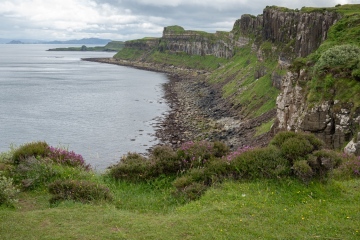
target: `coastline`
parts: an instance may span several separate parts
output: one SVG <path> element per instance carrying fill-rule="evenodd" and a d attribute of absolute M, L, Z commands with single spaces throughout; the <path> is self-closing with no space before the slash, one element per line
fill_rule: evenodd
<path fill-rule="evenodd" d="M 120 60 L 112 58 L 85 58 L 81 60 L 131 67 L 138 69 L 163 73 L 167 74 L 169 81 L 164 84 L 164 98 L 170 108 L 162 120 L 155 125 L 155 135 L 163 145 L 169 145 L 174 148 L 179 146 L 184 142 L 196 140 L 221 141 L 225 143 L 233 149 L 244 146 L 266 146 L 273 133 L 269 132 L 255 138 L 256 127 L 266 120 L 273 118 L 275 115 L 275 110 L 254 119 L 248 120 L 243 120 L 236 113 L 236 109 L 232 109 L 230 104 L 225 100 L 221 98 L 219 91 L 212 86 L 208 85 L 205 80 L 210 73 L 202 70 L 186 69 L 168 65 L 137 61 Z"/>

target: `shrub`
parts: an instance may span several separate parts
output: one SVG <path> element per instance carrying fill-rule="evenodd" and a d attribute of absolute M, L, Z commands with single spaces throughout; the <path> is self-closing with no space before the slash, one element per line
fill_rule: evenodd
<path fill-rule="evenodd" d="M 1 152 L 0 155 L 0 163 L 9 164 L 13 163 L 13 155 L 16 150 L 14 146 L 12 145 L 11 145 L 9 150 L 5 152 Z"/>
<path fill-rule="evenodd" d="M 33 189 L 40 186 L 44 186 L 51 181 L 57 176 L 57 172 L 53 170 L 51 163 L 44 159 L 39 160 L 32 156 L 22 160 L 13 171 L 13 176 L 15 181 L 19 184 L 21 184 L 22 188 L 26 190 L 29 189 Z"/>
<path fill-rule="evenodd" d="M 128 154 L 122 157 L 119 163 L 110 167 L 109 174 L 111 176 L 118 180 L 121 179 L 125 180 L 134 181 L 144 180 L 148 178 L 149 176 L 149 170 L 151 167 L 150 161 L 141 155 L 136 153 L 128 153 Z"/>
<path fill-rule="evenodd" d="M 227 155 L 230 151 L 230 148 L 225 144 L 219 141 L 217 141 L 213 143 L 213 154 L 215 157 L 220 158 Z"/>
<path fill-rule="evenodd" d="M 347 45 L 341 45 L 335 46 L 329 49 L 322 54 L 317 62 L 314 67 L 315 73 L 320 73 L 320 74 L 328 72 L 336 73 L 345 72 L 355 69 L 357 65 L 360 61 L 360 48 L 355 45 L 345 44 Z"/>
<path fill-rule="evenodd" d="M 248 146 L 242 146 L 244 147 L 239 147 L 236 151 L 232 152 L 226 156 L 224 157 L 223 158 L 230 162 L 231 161 L 238 156 L 244 153 L 245 152 L 246 152 L 253 149 L 252 147 Z"/>
<path fill-rule="evenodd" d="M 314 151 L 322 149 L 324 143 L 314 135 L 305 133 L 285 132 L 279 132 L 271 141 L 269 145 L 275 146 L 280 149 L 283 156 L 290 161 L 291 165 L 296 159 L 302 159 L 306 158 L 306 156 Z"/>
<path fill-rule="evenodd" d="M 308 140 L 304 138 L 300 137 L 296 137 L 288 139 L 281 145 L 281 154 L 292 162 L 297 159 L 306 157 L 306 155 L 310 154 L 314 149 L 314 148 Z"/>
<path fill-rule="evenodd" d="M 358 69 L 356 69 L 352 71 L 352 77 L 357 80 L 360 81 L 360 68 Z"/>
<path fill-rule="evenodd" d="M 288 161 L 282 157 L 281 152 L 275 147 L 270 146 L 268 147 L 255 149 L 245 152 L 234 159 L 229 163 L 233 170 L 235 178 L 246 179 L 271 178 L 277 178 L 289 174 L 290 170 L 290 165 Z"/>
<path fill-rule="evenodd" d="M 64 180 L 57 180 L 49 185 L 48 188 L 49 192 L 54 195 L 50 200 L 50 203 L 53 204 L 58 202 L 62 200 L 72 200 L 81 202 L 88 203 L 92 201 L 107 200 L 112 200 L 113 197 L 110 191 L 106 186 L 96 183 L 88 181 L 68 180 L 62 181 Z"/>
<path fill-rule="evenodd" d="M 48 155 L 49 151 L 49 147 L 47 143 L 46 142 L 42 142 L 38 141 L 40 142 L 34 142 L 25 144 L 19 147 L 13 154 L 13 162 L 14 164 L 18 164 L 23 160 L 29 157 L 31 157 L 33 156 L 37 158 L 40 157 L 44 157 Z"/>
<path fill-rule="evenodd" d="M 284 132 L 280 132 L 274 136 L 272 140 L 270 141 L 270 145 L 273 145 L 280 148 L 281 146 L 287 139 L 295 137 L 299 134 L 296 133 L 291 131 L 282 131 Z"/>
<path fill-rule="evenodd" d="M 176 153 L 171 147 L 167 146 L 156 146 L 153 150 L 152 152 L 151 159 L 152 162 L 151 169 L 148 170 L 151 171 L 151 175 L 155 176 L 159 176 L 163 174 L 168 175 L 176 174 L 177 173 L 181 171 L 182 164 Z"/>
<path fill-rule="evenodd" d="M 53 160 L 53 161 L 62 165 L 65 165 L 75 167 L 81 167 L 87 170 L 90 170 L 91 168 L 89 164 L 86 164 L 83 158 L 80 154 L 76 154 L 75 152 L 64 149 L 52 147 L 48 147 L 48 157 Z"/>
<path fill-rule="evenodd" d="M 6 205 L 11 206 L 15 203 L 17 202 L 16 195 L 19 191 L 13 184 L 13 179 L 11 178 L 7 178 L 4 176 L 0 176 L 0 205 Z"/>
<path fill-rule="evenodd" d="M 182 165 L 183 165 L 185 169 L 190 169 L 190 168 L 203 166 L 204 163 L 208 160 L 209 160 L 212 155 L 212 151 L 213 145 L 210 143 L 206 141 L 194 142 L 190 141 L 190 142 L 183 143 L 178 151 L 178 155 L 181 159 L 182 161 Z"/>
<path fill-rule="evenodd" d="M 342 163 L 334 172 L 333 170 L 333 175 L 337 178 L 350 179 L 356 177 L 360 177 L 360 157 L 356 157 L 352 155 L 345 154 L 344 153 L 342 157 L 343 161 Z"/>
<path fill-rule="evenodd" d="M 327 176 L 328 172 L 338 167 L 339 167 L 342 162 L 342 157 L 336 152 L 331 150 L 327 150 L 323 149 L 318 151 L 313 152 L 312 157 L 309 158 L 308 162 L 312 169 L 316 175 L 317 176 L 322 178 Z"/>
<path fill-rule="evenodd" d="M 312 177 L 313 177 L 314 173 L 312 169 L 309 165 L 307 161 L 305 160 L 298 160 L 300 161 L 296 161 L 293 166 L 293 169 L 296 176 L 305 182 L 309 182 Z"/>
<path fill-rule="evenodd" d="M 206 190 L 207 190 L 208 186 L 205 185 L 205 184 L 197 182 L 192 182 L 192 183 L 188 185 L 182 189 L 177 191 L 175 194 L 175 195 L 179 197 L 183 197 L 188 200 L 194 200 L 199 199 Z"/>
<path fill-rule="evenodd" d="M 180 149 L 178 151 L 178 156 L 182 162 L 182 169 L 187 169 L 201 167 L 208 161 L 213 158 L 217 157 L 221 157 L 227 154 L 229 150 L 225 145 L 219 142 L 212 143 L 205 141 L 194 142 L 190 141 L 185 143 L 181 145 Z"/>

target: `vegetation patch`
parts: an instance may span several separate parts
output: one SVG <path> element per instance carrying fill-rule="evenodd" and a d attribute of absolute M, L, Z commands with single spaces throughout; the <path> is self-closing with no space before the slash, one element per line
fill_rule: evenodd
<path fill-rule="evenodd" d="M 68 180 L 64 181 L 58 180 L 49 185 L 48 190 L 54 196 L 49 200 L 51 204 L 57 203 L 59 201 L 66 200 L 70 200 L 79 201 L 85 203 L 91 202 L 93 201 L 108 200 L 108 201 L 113 199 L 112 195 L 107 187 L 93 182 L 88 181 Z"/>
<path fill-rule="evenodd" d="M 256 128 L 256 132 L 254 136 L 254 137 L 259 136 L 266 133 L 270 131 L 272 126 L 273 126 L 275 119 L 271 119 L 271 120 L 262 124 L 258 127 Z"/>

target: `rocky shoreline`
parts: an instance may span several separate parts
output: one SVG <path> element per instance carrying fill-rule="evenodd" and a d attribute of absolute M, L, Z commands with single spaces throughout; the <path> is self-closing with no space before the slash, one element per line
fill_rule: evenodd
<path fill-rule="evenodd" d="M 220 97 L 218 90 L 212 86 L 208 85 L 205 80 L 210 73 L 202 70 L 186 69 L 160 64 L 137 61 L 132 61 L 120 60 L 112 58 L 87 58 L 82 60 L 102 63 L 113 64 L 132 67 L 139 69 L 166 73 L 169 79 L 168 83 L 164 84 L 165 99 L 170 108 L 168 114 L 158 123 L 154 126 L 156 130 L 155 134 L 162 144 L 170 145 L 173 147 L 178 147 L 184 142 L 195 140 L 222 141 L 234 149 L 241 146 L 266 146 L 272 135 L 272 132 L 255 137 L 255 128 L 264 122 L 275 117 L 275 111 L 269 112 L 255 119 L 247 120 L 243 120 L 234 112 L 226 101 Z"/>

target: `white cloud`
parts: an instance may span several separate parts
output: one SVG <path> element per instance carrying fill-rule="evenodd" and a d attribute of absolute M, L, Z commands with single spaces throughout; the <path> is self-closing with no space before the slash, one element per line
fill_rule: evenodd
<path fill-rule="evenodd" d="M 245 13 L 259 14 L 266 5 L 275 5 L 293 8 L 300 8 L 304 6 L 324 7 L 333 6 L 338 3 L 342 4 L 351 3 L 360 3 L 360 0 L 295 0 L 291 1 L 283 0 L 274 0 L 270 3 L 262 0 L 162 0 L 42 0 L 0 0 L 0 35 L 21 38 L 60 39 L 89 37 L 93 36 L 104 37 L 120 40 L 132 39 L 136 36 L 140 37 L 149 36 L 161 36 L 163 27 L 176 24 L 181 25 L 188 29 L 201 29 L 212 32 L 216 30 L 230 30 L 235 20 Z"/>

